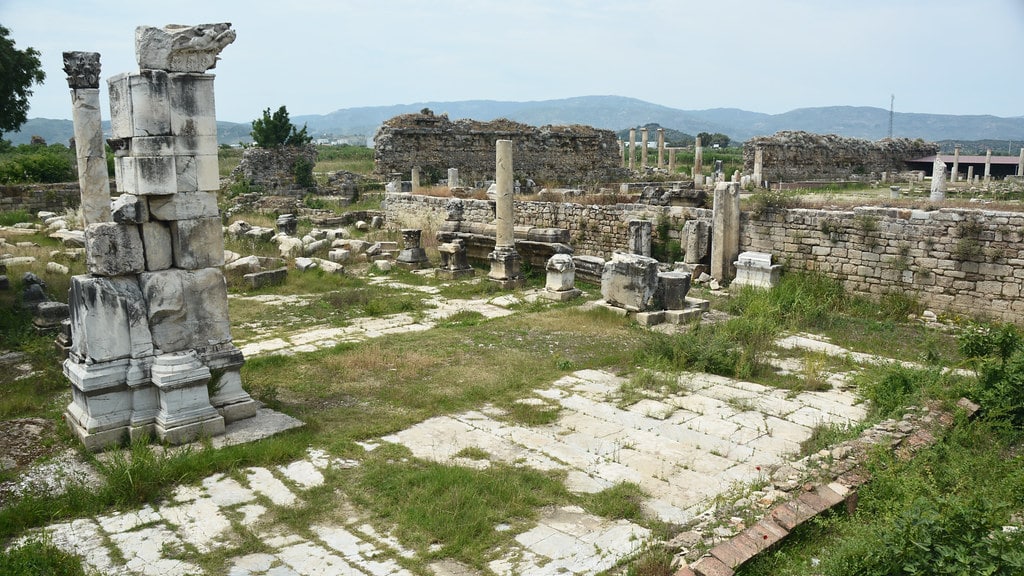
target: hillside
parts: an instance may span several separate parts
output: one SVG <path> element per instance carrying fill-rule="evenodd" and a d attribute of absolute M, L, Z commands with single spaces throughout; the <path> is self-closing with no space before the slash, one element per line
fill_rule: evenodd
<path fill-rule="evenodd" d="M 888 136 L 889 111 L 881 108 L 842 106 L 803 108 L 779 114 L 766 114 L 730 108 L 699 110 L 680 110 L 632 98 L 617 96 L 587 96 L 564 99 L 524 102 L 477 100 L 450 102 L 425 102 L 397 105 L 340 109 L 327 114 L 293 116 L 292 121 L 299 125 L 305 124 L 313 137 L 353 135 L 362 135 L 371 138 L 384 121 L 396 115 L 415 112 L 428 108 L 438 114 L 446 113 L 452 119 L 470 118 L 485 121 L 502 117 L 533 125 L 558 124 L 583 124 L 617 131 L 634 126 L 654 124 L 689 134 L 704 132 L 728 134 L 734 141 L 744 141 L 754 136 L 769 135 L 781 130 L 796 130 L 877 140 Z M 1013 141 L 1024 141 L 1024 117 L 1006 118 L 983 115 L 945 115 L 898 112 L 894 116 L 893 135 L 899 137 L 919 138 L 929 141 L 967 141 L 984 140 L 1009 142 L 1011 149 Z M 32 135 L 40 135 L 49 142 L 67 142 L 73 132 L 70 120 L 30 119 L 21 132 L 3 135 L 15 143 L 27 143 Z M 226 145 L 248 140 L 250 124 L 219 122 L 219 142 Z"/>

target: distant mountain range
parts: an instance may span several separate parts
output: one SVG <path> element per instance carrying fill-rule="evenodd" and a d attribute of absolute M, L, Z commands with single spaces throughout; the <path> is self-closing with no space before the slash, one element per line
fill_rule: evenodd
<path fill-rule="evenodd" d="M 842 106 L 803 108 L 780 114 L 766 114 L 730 108 L 702 110 L 679 110 L 632 98 L 616 96 L 587 96 L 563 99 L 529 102 L 477 100 L 450 102 L 428 102 L 399 105 L 339 109 L 328 114 L 292 116 L 292 122 L 298 125 L 306 124 L 309 133 L 316 138 L 362 134 L 370 140 L 384 121 L 396 115 L 417 112 L 427 107 L 436 114 L 446 113 L 452 119 L 470 118 L 485 121 L 502 117 L 532 125 L 583 124 L 616 131 L 634 126 L 654 124 L 689 134 L 704 132 L 726 134 L 737 142 L 783 130 L 796 130 L 876 140 L 888 137 L 890 111 L 881 108 Z M 1024 141 L 1024 116 L 1007 118 L 985 115 L 946 115 L 897 112 L 893 118 L 893 134 L 897 137 L 920 138 L 929 141 L 970 141 L 981 140 Z M 30 119 L 19 133 L 10 133 L 3 136 L 15 143 L 28 142 L 32 135 L 38 135 L 50 142 L 67 142 L 73 133 L 71 121 Z M 218 122 L 218 139 L 223 145 L 249 141 L 250 124 Z"/>

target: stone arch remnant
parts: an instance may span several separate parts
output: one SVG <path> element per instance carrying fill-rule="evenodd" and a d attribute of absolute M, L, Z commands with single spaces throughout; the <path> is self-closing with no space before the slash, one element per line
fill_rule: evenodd
<path fill-rule="evenodd" d="M 205 73 L 216 64 L 219 52 L 236 38 L 229 22 L 194 26 L 140 27 L 135 31 L 139 70 L 108 78 L 117 190 L 122 193 L 109 212 L 101 209 L 109 202 L 109 191 L 97 183 L 106 173 L 84 172 L 82 189 L 84 206 L 100 206 L 90 213 L 86 229 L 87 274 L 72 277 L 70 296 L 72 346 L 63 371 L 72 384 L 73 399 L 65 414 L 69 426 L 88 448 L 97 449 L 147 435 L 175 445 L 224 432 L 226 423 L 255 415 L 258 406 L 242 388 L 240 370 L 245 358 L 231 340 L 223 262 L 223 240 L 216 196 L 219 185 L 213 75 Z M 99 111 L 80 121 L 98 88 L 99 57 L 74 57 L 64 56 L 74 106 L 78 146 L 90 146 L 99 128 Z M 79 160 L 91 158 L 89 150 L 78 150 Z"/>

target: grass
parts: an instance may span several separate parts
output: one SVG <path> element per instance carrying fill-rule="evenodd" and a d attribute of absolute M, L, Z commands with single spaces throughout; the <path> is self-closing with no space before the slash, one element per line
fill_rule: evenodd
<path fill-rule="evenodd" d="M 33 539 L 10 549 L 0 551 L 0 576 L 87 576 L 79 558 L 58 549 L 50 542 L 40 539 Z"/>
<path fill-rule="evenodd" d="M 847 575 L 924 574 L 1020 574 L 1024 567 L 1024 532 L 1006 533 L 1000 528 L 1009 523 L 1011 515 L 1024 509 L 1024 465 L 1020 452 L 1020 431 L 1008 432 L 998 422 L 982 421 L 974 422 L 959 421 L 943 441 L 918 453 L 910 462 L 898 459 L 885 449 L 875 452 L 868 463 L 873 480 L 860 489 L 857 511 L 852 515 L 840 514 L 816 519 L 794 533 L 777 549 L 755 559 L 736 572 L 740 575 L 809 576 L 814 574 Z"/>

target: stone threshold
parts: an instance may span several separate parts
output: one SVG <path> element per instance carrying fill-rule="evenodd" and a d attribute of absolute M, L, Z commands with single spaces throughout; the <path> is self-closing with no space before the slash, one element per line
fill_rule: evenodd
<path fill-rule="evenodd" d="M 818 515 L 826 513 L 844 503 L 848 514 L 856 509 L 858 488 L 870 480 L 870 474 L 863 468 L 870 447 L 887 441 L 900 459 L 910 459 L 917 452 L 932 445 L 954 422 L 954 414 L 933 409 L 927 409 L 920 413 L 909 413 L 900 420 L 885 420 L 862 432 L 858 438 L 841 443 L 830 451 L 827 457 L 835 459 L 820 468 L 817 481 L 804 483 L 795 497 L 774 507 L 754 524 L 728 539 L 715 544 L 701 557 L 678 568 L 674 576 L 732 576 L 740 566 L 782 541 L 797 527 Z M 963 397 L 956 405 L 971 418 L 978 412 L 979 406 Z M 803 460 L 812 465 L 815 454 Z"/>

